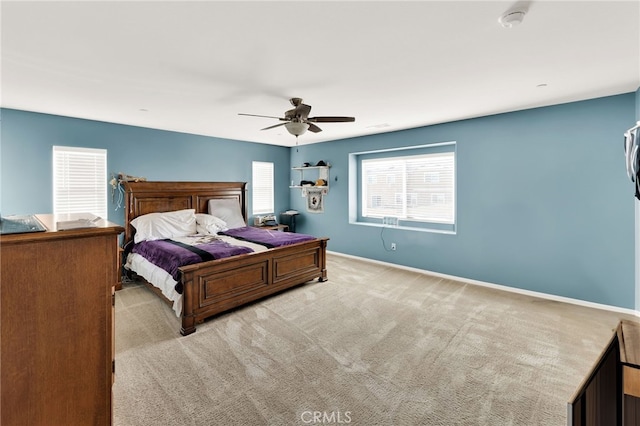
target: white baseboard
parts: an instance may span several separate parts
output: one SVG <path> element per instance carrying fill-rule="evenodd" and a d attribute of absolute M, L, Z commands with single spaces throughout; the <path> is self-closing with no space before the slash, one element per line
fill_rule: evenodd
<path fill-rule="evenodd" d="M 640 317 L 640 311 L 609 305 L 602 304 L 566 297 L 517 288 L 460 277 L 416 268 L 391 263 L 327 250 L 327 253 L 334 255 L 387 266 L 442 278 L 504 291 L 560 302 L 625 314 Z"/>

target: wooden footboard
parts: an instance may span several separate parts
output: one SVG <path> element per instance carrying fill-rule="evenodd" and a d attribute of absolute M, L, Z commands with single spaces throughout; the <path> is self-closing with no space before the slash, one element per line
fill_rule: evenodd
<path fill-rule="evenodd" d="M 183 309 L 181 335 L 193 334 L 197 324 L 214 315 L 257 300 L 288 288 L 316 279 L 323 281 L 327 280 L 326 261 L 326 248 L 328 239 L 324 238 L 302 243 L 269 250 L 264 252 L 247 254 L 231 258 L 191 265 L 180 268 L 183 286 Z"/>

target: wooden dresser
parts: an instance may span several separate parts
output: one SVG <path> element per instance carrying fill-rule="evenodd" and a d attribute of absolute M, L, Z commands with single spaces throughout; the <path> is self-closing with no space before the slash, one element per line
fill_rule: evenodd
<path fill-rule="evenodd" d="M 607 346 L 602 353 L 590 372 L 571 399 L 568 405 L 567 422 L 568 426 L 614 426 L 618 425 L 629 426 L 640 426 L 640 323 L 634 321 L 622 320 L 619 324 Z"/>
<path fill-rule="evenodd" d="M 49 230 L 45 232 L 0 235 L 0 401 L 0 425 L 108 425 L 112 423 L 112 387 L 114 376 L 114 287 L 116 283 L 118 235 L 125 230 L 118 225 L 102 220 L 96 223 L 97 227 L 62 231 L 56 231 L 57 218 L 53 215 L 35 215 Z"/>

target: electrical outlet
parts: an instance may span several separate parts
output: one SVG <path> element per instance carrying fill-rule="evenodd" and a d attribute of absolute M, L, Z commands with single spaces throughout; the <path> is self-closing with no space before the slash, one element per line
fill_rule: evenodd
<path fill-rule="evenodd" d="M 398 218 L 393 216 L 384 216 L 382 220 L 383 225 L 392 226 L 398 226 Z"/>
<path fill-rule="evenodd" d="M 394 251 L 396 250 L 396 243 L 394 242 L 395 243 L 391 243 L 391 250 Z"/>

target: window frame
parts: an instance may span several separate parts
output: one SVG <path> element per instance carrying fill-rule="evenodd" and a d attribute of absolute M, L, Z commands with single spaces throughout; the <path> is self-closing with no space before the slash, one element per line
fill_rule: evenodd
<path fill-rule="evenodd" d="M 387 216 L 363 215 L 364 192 L 363 187 L 365 177 L 362 172 L 362 167 L 363 160 L 378 159 L 390 159 L 422 155 L 451 153 L 453 157 L 452 196 L 452 221 L 408 219 L 403 217 L 405 213 L 398 215 L 398 226 L 393 226 L 402 229 L 407 229 L 428 232 L 434 232 L 456 234 L 457 228 L 457 143 L 454 141 L 444 142 L 377 150 L 349 153 L 349 223 L 358 225 L 375 226 L 388 226 L 383 219 Z M 413 192 L 404 188 L 402 193 L 407 198 L 407 203 Z M 371 181 L 370 175 L 366 180 Z M 371 197 L 372 193 L 366 196 Z M 394 199 L 398 198 L 394 194 Z"/>

